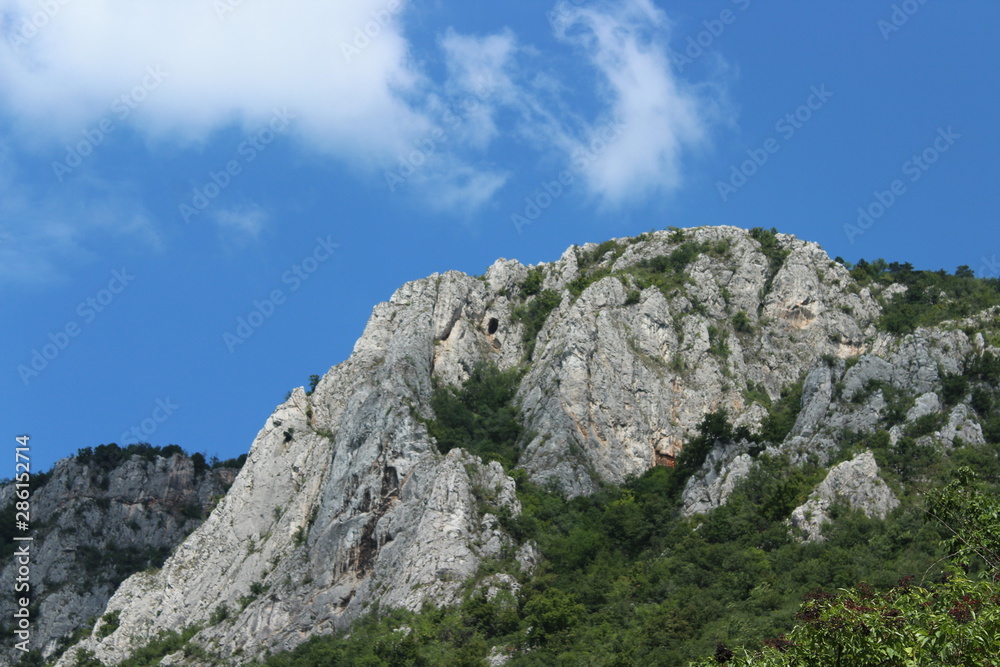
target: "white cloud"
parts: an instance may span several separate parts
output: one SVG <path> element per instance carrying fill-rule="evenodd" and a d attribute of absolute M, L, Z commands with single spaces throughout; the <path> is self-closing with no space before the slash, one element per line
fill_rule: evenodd
<path fill-rule="evenodd" d="M 608 203 L 622 204 L 680 184 L 684 153 L 705 139 L 707 111 L 699 94 L 672 71 L 666 45 L 668 18 L 648 0 L 590 3 L 560 2 L 552 18 L 556 36 L 579 55 L 595 75 L 591 82 L 550 69 L 544 54 L 520 43 L 509 29 L 481 37 L 443 28 L 437 45 L 447 74 L 436 82 L 423 69 L 431 54 L 414 54 L 402 22 L 406 0 L 297 0 L 50 0 L 0 0 L 0 114 L 17 129 L 18 145 L 60 151 L 103 119 L 138 130 L 155 147 L 207 142 L 217 130 L 237 125 L 251 131 L 265 125 L 276 109 L 290 109 L 296 120 L 288 135 L 304 149 L 332 156 L 379 180 L 433 139 L 432 154 L 418 156 L 420 165 L 401 180 L 432 208 L 470 212 L 492 200 L 518 165 L 494 163 L 491 151 L 502 141 L 521 140 L 526 160 L 556 160 L 580 168 L 590 192 Z M 249 238 L 258 234 L 266 218 L 258 211 L 231 211 L 214 216 L 220 227 Z M 83 232 L 52 224 L 49 228 L 60 247 L 78 244 Z M 42 4 L 58 9 L 39 14 Z"/>
<path fill-rule="evenodd" d="M 493 198 L 496 193 L 505 183 L 508 177 L 507 173 L 474 168 L 457 163 L 447 170 L 434 170 L 429 172 L 427 177 L 414 183 L 426 193 L 425 199 L 435 209 L 441 211 L 459 211 L 471 214 Z"/>
<path fill-rule="evenodd" d="M 509 31 L 483 37 L 459 34 L 449 28 L 440 42 L 448 71 L 448 77 L 443 88 L 446 98 L 445 105 L 451 104 L 450 112 L 462 120 L 463 136 L 466 144 L 479 148 L 486 148 L 500 133 L 496 123 L 496 113 L 502 105 L 512 104 L 520 95 L 519 87 L 512 79 L 511 70 L 516 67 L 515 58 L 518 48 L 514 35 Z"/>
<path fill-rule="evenodd" d="M 213 212 L 212 219 L 224 232 L 231 232 L 255 239 L 257 238 L 267 222 L 269 217 L 265 211 L 256 205 L 249 205 L 220 210 Z"/>
<path fill-rule="evenodd" d="M 6 39 L 0 51 L 0 102 L 7 112 L 35 130 L 71 137 L 98 118 L 120 116 L 115 100 L 135 94 L 143 100 L 129 106 L 129 121 L 158 138 L 202 140 L 214 130 L 237 121 L 251 127 L 265 121 L 277 106 L 297 110 L 309 142 L 356 160 L 374 159 L 397 152 L 413 134 L 426 130 L 429 121 L 404 100 L 422 84 L 422 76 L 409 65 L 408 46 L 399 29 L 398 14 L 387 10 L 387 0 L 357 0 L 350 3 L 308 0 L 293 3 L 260 1 L 242 3 L 220 17 L 215 3 L 204 0 L 115 0 L 67 2 L 27 40 L 23 21 L 39 10 L 35 0 L 0 0 L 0 13 L 7 14 Z M 148 67 L 165 73 L 150 91 Z"/>
<path fill-rule="evenodd" d="M 630 0 L 624 3 L 578 6 L 562 1 L 553 16 L 557 37 L 579 49 L 602 78 L 598 95 L 605 107 L 602 117 L 589 124 L 577 137 L 570 149 L 575 164 L 584 171 L 591 190 L 607 201 L 615 203 L 644 196 L 654 191 L 674 189 L 682 182 L 682 153 L 706 140 L 712 105 L 698 90 L 679 79 L 672 69 L 666 39 L 669 29 L 667 17 L 648 0 Z"/>

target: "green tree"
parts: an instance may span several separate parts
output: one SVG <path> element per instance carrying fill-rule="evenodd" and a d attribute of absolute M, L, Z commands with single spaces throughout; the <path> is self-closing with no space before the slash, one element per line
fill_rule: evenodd
<path fill-rule="evenodd" d="M 715 656 L 697 663 L 704 666 L 722 663 L 737 667 L 753 665 L 768 667 L 810 665 L 912 667 L 955 665 L 966 666 L 1000 665 L 1000 513 L 1000 498 L 980 488 L 971 468 L 960 468 L 950 484 L 928 495 L 928 514 L 951 532 L 945 543 L 951 553 L 950 569 L 943 581 L 923 587 L 915 584 L 913 576 L 902 579 L 897 586 L 881 593 L 864 584 L 832 594 L 818 590 L 809 594 L 795 617 L 800 623 L 790 633 L 765 641 L 763 650 L 734 652 L 720 645 Z M 987 576 L 972 576 L 976 569 Z"/>
<path fill-rule="evenodd" d="M 512 318 L 523 325 L 522 339 L 525 349 L 525 358 L 531 360 L 537 338 L 549 315 L 561 302 L 560 294 L 552 290 L 543 290 L 527 303 L 516 306 L 512 312 Z"/>
<path fill-rule="evenodd" d="M 514 402 L 522 372 L 518 369 L 501 371 L 491 364 L 483 363 L 476 366 L 462 387 L 436 387 L 431 402 L 436 418 L 427 422 L 429 432 L 436 440 L 440 452 L 445 453 L 458 446 L 487 460 L 497 460 L 510 469 L 519 459 L 518 447 L 522 432 L 518 409 Z"/>
<path fill-rule="evenodd" d="M 556 588 L 549 588 L 539 595 L 534 597 L 527 602 L 524 609 L 524 621 L 529 630 L 528 636 L 531 643 L 543 643 L 555 635 L 575 625 L 581 618 L 585 611 L 584 605 L 579 604 L 572 595 Z"/>

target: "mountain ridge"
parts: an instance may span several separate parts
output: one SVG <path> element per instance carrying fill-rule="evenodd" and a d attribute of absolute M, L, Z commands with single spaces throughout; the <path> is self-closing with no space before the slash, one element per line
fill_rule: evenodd
<path fill-rule="evenodd" d="M 516 394 L 526 436 L 519 445 L 519 472 L 532 483 L 561 489 L 570 498 L 594 493 L 605 483 L 619 484 L 659 465 L 679 465 L 686 443 L 697 437 L 708 415 L 725 413 L 742 433 L 759 432 L 785 389 L 801 381 L 803 398 L 781 443 L 707 439 L 708 458 L 688 464 L 694 471 L 683 487 L 686 512 L 693 515 L 722 505 L 728 494 L 756 466 L 755 450 L 828 464 L 845 445 L 824 425 L 839 414 L 836 430 L 869 430 L 883 419 L 889 387 L 911 387 L 926 397 L 947 375 L 960 372 L 967 356 L 991 347 L 956 326 L 901 335 L 879 331 L 885 299 L 899 298 L 900 290 L 860 282 L 816 245 L 771 230 L 705 227 L 657 232 L 569 249 L 555 262 L 528 267 L 512 260 L 498 260 L 479 278 L 451 271 L 408 283 L 375 308 L 350 357 L 324 375 L 309 395 L 300 387 L 272 414 L 256 437 L 243 470 L 208 519 L 181 544 L 159 572 L 133 575 L 107 604 L 120 624 L 111 632 L 96 631 L 76 646 L 103 661 L 118 662 L 161 633 L 195 625 L 194 641 L 207 653 L 242 663 L 269 652 L 292 649 L 310 636 L 344 630 L 377 602 L 384 609 L 453 604 L 484 561 L 512 556 L 526 573 L 539 561 L 534 544 L 515 539 L 504 521 L 522 512 L 512 472 L 457 448 L 442 455 L 427 430 L 436 386 L 461 386 L 480 364 L 525 371 Z M 874 383 L 885 385 L 854 410 L 852 399 Z M 956 406 L 945 419 L 975 432 L 976 415 L 952 419 Z M 905 413 L 904 426 L 922 415 Z M 70 664 L 70 650 L 58 664 Z"/>

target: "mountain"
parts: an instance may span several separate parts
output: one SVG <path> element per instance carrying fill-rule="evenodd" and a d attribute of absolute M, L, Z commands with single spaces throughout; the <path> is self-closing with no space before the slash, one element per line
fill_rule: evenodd
<path fill-rule="evenodd" d="M 81 628 L 90 629 L 121 582 L 137 571 L 159 567 L 177 544 L 183 541 L 201 522 L 235 478 L 238 469 L 226 466 L 209 467 L 201 456 L 188 457 L 180 447 L 155 448 L 148 445 L 129 446 L 103 445 L 80 450 L 75 456 L 59 461 L 51 472 L 32 477 L 32 601 L 34 624 L 31 643 L 48 654 L 65 647 L 63 642 Z M 14 483 L 0 485 L 0 505 L 3 509 L 4 529 L 13 531 L 15 510 Z M 15 545 L 10 534 L 3 537 L 5 556 L 0 573 L 14 582 L 18 566 L 13 556 Z M 15 602 L 13 595 L 0 598 L 0 610 L 8 620 L 14 618 Z M 0 659 L 13 660 L 18 654 L 10 647 Z M 5 634 L 13 636 L 12 627 Z"/>
<path fill-rule="evenodd" d="M 645 552 L 659 526 L 717 516 L 737 493 L 744 503 L 749 481 L 782 489 L 764 500 L 767 518 L 780 523 L 756 549 L 764 558 L 774 544 L 822 544 L 826 524 L 852 510 L 876 521 L 897 510 L 909 482 L 919 478 L 918 454 L 984 447 L 997 442 L 994 406 L 978 400 L 973 365 L 991 363 L 998 343 L 997 285 L 967 276 L 916 272 L 908 265 L 863 262 L 852 268 L 830 259 L 819 246 L 773 230 L 705 227 L 667 230 L 568 249 L 557 261 L 532 267 L 500 259 L 478 278 L 450 271 L 404 285 L 376 308 L 349 358 L 326 373 L 310 393 L 299 387 L 267 418 L 228 494 L 158 569 L 135 573 L 118 588 L 92 632 L 61 658 L 60 666 L 91 659 L 115 665 L 149 642 L 173 647 L 172 664 L 242 663 L 297 647 L 311 637 L 346 630 L 370 611 L 464 604 L 475 590 L 516 600 L 533 572 L 550 572 L 546 535 L 524 528 L 545 514 L 522 490 L 539 489 L 575 508 L 574 499 L 599 498 L 611 487 L 633 489 L 614 502 L 652 498 L 643 479 L 677 500 L 674 509 L 634 532 L 626 520 L 610 522 L 624 560 Z M 530 639 L 542 626 L 537 621 L 520 632 Z M 389 636 L 405 643 L 410 627 Z"/>

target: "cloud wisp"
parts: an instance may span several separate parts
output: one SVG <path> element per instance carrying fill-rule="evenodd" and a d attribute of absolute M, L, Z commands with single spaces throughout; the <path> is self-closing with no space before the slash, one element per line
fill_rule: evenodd
<path fill-rule="evenodd" d="M 557 36 L 580 51 L 597 73 L 599 79 L 597 96 L 604 108 L 596 122 L 587 124 L 570 145 L 571 156 L 585 154 L 600 146 L 605 152 L 601 159 L 589 161 L 583 170 L 591 191 L 608 202 L 617 203 L 645 196 L 651 192 L 674 189 L 681 184 L 683 151 L 697 147 L 705 141 L 711 114 L 701 92 L 679 78 L 672 67 L 667 40 L 669 25 L 667 17 L 648 0 L 634 0 L 624 3 L 607 4 L 599 8 L 564 3 L 552 17 Z M 602 135 L 610 119 L 626 129 L 612 142 Z"/>
<path fill-rule="evenodd" d="M 590 76 L 553 71 L 537 48 L 523 45 L 509 28 L 488 35 L 466 35 L 447 27 L 440 32 L 435 53 L 418 53 L 406 32 L 406 17 L 419 9 L 402 0 L 359 0 L 350 3 L 304 0 L 296 3 L 186 0 L 105 0 L 101 2 L 51 1 L 54 11 L 40 15 L 36 0 L 0 0 L 0 116 L 13 130 L 21 149 L 62 154 L 64 146 L 76 146 L 98 122 L 125 124 L 146 140 L 149 150 L 202 146 L 227 127 L 251 130 L 267 122 L 277 108 L 288 109 L 297 120 L 285 139 L 305 150 L 343 162 L 363 178 L 384 179 L 392 192 L 404 186 L 432 209 L 471 213 L 491 201 L 525 163 L 577 163 L 587 194 L 618 207 L 680 186 L 685 153 L 702 145 L 712 122 L 710 95 L 681 79 L 669 60 L 669 19 L 649 0 L 561 2 L 549 16 L 556 41 L 587 66 Z M 265 223 L 261 217 L 241 215 L 215 221 L 237 233 L 255 236 Z M 437 81 L 423 64 L 434 57 L 445 63 Z M 610 144 L 602 134 L 610 124 L 623 129 Z M 515 165 L 507 150 L 513 139 L 520 154 Z M 600 148 L 601 160 L 579 159 Z"/>

